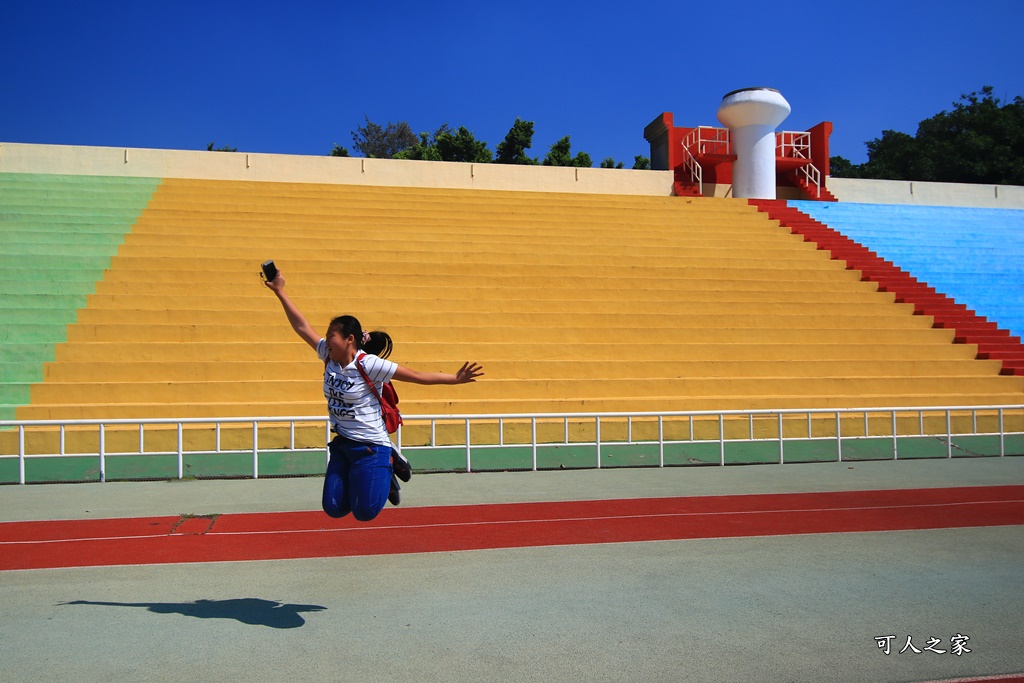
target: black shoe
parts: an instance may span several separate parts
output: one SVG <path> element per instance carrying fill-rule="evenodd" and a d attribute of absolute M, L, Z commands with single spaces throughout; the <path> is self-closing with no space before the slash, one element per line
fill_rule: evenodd
<path fill-rule="evenodd" d="M 401 501 L 401 488 L 395 475 L 393 475 L 388 499 L 391 504 L 395 506 L 399 505 Z"/>
<path fill-rule="evenodd" d="M 392 446 L 392 464 L 395 475 L 404 482 L 409 482 L 412 475 L 412 471 L 410 463 L 402 455 L 397 447 Z"/>

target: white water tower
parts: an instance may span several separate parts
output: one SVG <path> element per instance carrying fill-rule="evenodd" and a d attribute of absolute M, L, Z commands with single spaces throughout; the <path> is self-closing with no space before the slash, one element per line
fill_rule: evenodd
<path fill-rule="evenodd" d="M 718 120 L 730 130 L 732 153 L 737 156 L 733 166 L 733 196 L 739 198 L 776 199 L 777 194 L 776 183 L 776 128 L 791 113 L 791 107 L 779 91 L 771 88 L 759 87 L 737 90 L 726 94 L 717 112 Z"/>

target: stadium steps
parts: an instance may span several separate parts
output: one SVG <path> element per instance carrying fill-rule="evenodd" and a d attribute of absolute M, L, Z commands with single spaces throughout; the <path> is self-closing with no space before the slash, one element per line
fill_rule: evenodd
<path fill-rule="evenodd" d="M 76 320 L 76 311 L 83 307 L 132 224 L 160 182 L 153 179 L 0 173 L 0 289 L 5 293 L 0 306 L 0 393 L 0 419 L 14 419 L 16 406 L 29 402 L 31 385 L 43 379 L 43 364 L 54 359 L 55 348 L 66 339 L 66 327 Z"/>
<path fill-rule="evenodd" d="M 324 414 L 319 361 L 289 328 L 277 300 L 259 281 L 259 263 L 273 257 L 285 274 L 291 296 L 321 333 L 332 316 L 352 312 L 369 328 L 387 329 L 395 339 L 393 359 L 416 369 L 454 371 L 463 360 L 479 360 L 488 374 L 478 383 L 460 387 L 399 386 L 405 414 L 706 410 L 1015 403 L 1024 398 L 1024 379 L 999 376 L 998 361 L 978 361 L 974 346 L 954 343 L 955 331 L 933 327 L 933 321 L 780 226 L 743 201 L 699 198 L 607 196 L 164 179 L 95 286 L 62 284 L 62 295 L 85 297 L 74 319 L 40 320 L 49 300 L 56 312 L 75 302 L 42 299 L 44 277 L 30 277 L 49 245 L 68 247 L 48 257 L 69 264 L 92 242 L 39 238 L 22 254 L 24 282 L 8 318 L 23 340 L 10 354 L 27 354 L 56 328 L 66 329 L 66 343 L 51 343 L 54 356 L 34 377 L 20 379 L 3 363 L 4 397 L 20 419 L 288 416 Z M 74 219 L 74 203 L 58 201 L 32 220 Z M 27 216 L 32 202 L 21 202 L 17 211 Z"/>
<path fill-rule="evenodd" d="M 935 327 L 955 330 L 955 342 L 977 345 L 979 358 L 1002 360 L 1001 374 L 1024 376 L 1024 363 L 1020 358 L 1024 350 L 1020 337 L 921 281 L 879 254 L 782 200 L 751 200 L 753 204 L 796 233 L 813 242 L 836 258 L 846 262 L 848 268 L 861 272 L 864 279 L 878 283 L 880 288 L 895 293 L 897 301 L 912 303 L 917 315 L 929 316 Z M 1019 256 L 1024 256 L 1024 248 L 1015 249 L 1011 243 L 1003 256 L 1019 266 Z M 930 226 L 932 235 L 943 235 L 941 225 L 918 225 L 918 232 L 925 232 Z M 1000 210 L 994 215 L 1011 216 L 1024 227 L 1024 212 L 1009 213 Z M 933 255 L 936 260 L 950 261 L 949 253 L 936 249 Z M 958 243 L 964 261 L 971 262 L 966 244 Z M 1017 299 L 1012 291 L 1001 293 L 1004 300 Z M 972 235 L 977 242 L 989 243 L 979 232 Z M 918 253 L 917 263 L 921 263 L 931 255 Z M 938 216 L 949 215 L 950 211 L 933 212 Z M 868 218 L 879 215 L 877 210 L 867 214 Z M 964 213 L 979 215 L 978 209 Z M 982 289 L 988 290 L 991 285 L 981 284 Z M 930 215 L 917 211 L 917 217 Z M 987 249 L 986 253 L 990 258 L 994 252 Z M 968 293 L 972 285 L 966 283 Z"/>

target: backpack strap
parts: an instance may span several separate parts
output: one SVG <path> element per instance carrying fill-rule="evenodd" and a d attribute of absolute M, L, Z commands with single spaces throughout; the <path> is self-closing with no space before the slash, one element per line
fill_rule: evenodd
<path fill-rule="evenodd" d="M 366 354 L 361 352 L 356 359 L 356 365 L 359 372 L 377 399 L 383 411 L 383 401 L 373 382 L 370 379 L 362 366 L 362 360 Z"/>

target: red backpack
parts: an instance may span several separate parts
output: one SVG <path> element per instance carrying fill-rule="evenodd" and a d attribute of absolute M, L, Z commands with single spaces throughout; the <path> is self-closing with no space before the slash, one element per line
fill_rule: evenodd
<path fill-rule="evenodd" d="M 380 404 L 384 420 L 386 430 L 389 434 L 395 432 L 404 423 L 398 408 L 399 397 L 391 382 L 384 382 L 381 392 L 378 392 L 374 384 L 369 378 L 362 366 L 362 359 L 366 354 L 361 353 L 357 357 L 356 362 L 357 368 Z"/>

